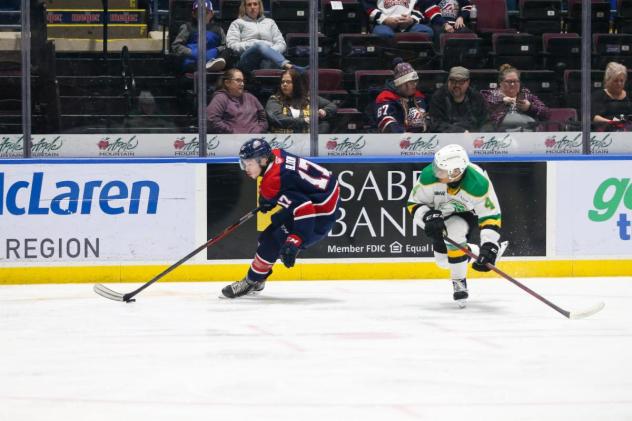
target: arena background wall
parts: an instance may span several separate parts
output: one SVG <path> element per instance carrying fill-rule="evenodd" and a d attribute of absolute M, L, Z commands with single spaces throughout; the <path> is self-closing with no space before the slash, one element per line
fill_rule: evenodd
<path fill-rule="evenodd" d="M 84 282 L 144 282 L 215 235 L 257 205 L 256 184 L 242 174 L 234 158 L 110 159 L 96 160 L 6 160 L 0 168 L 0 284 Z M 499 267 L 517 277 L 606 276 L 632 276 L 632 158 L 610 157 L 571 157 L 552 160 L 550 156 L 474 158 L 490 174 L 503 209 L 503 235 L 511 244 Z M 406 199 L 418 171 L 430 162 L 430 157 L 399 158 L 373 157 L 333 157 L 314 159 L 339 174 L 342 196 L 341 215 L 329 238 L 301 255 L 300 263 L 291 270 L 277 264 L 272 279 L 283 280 L 340 279 L 413 279 L 444 278 L 447 274 L 432 263 L 430 244 L 405 210 Z M 166 277 L 170 281 L 229 281 L 243 277 L 255 249 L 258 231 L 267 225 L 269 215 L 258 215 L 218 243 Z M 493 276 L 470 273 L 472 277 Z"/>

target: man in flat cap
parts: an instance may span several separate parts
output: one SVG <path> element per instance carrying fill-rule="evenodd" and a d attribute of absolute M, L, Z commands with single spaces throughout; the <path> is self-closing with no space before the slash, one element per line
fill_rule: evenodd
<path fill-rule="evenodd" d="M 485 101 L 481 94 L 470 87 L 470 73 L 468 69 L 460 66 L 450 68 L 447 84 L 438 89 L 433 95 L 429 108 L 430 128 L 432 132 L 450 133 L 459 132 L 479 132 L 487 122 L 489 117 Z"/>

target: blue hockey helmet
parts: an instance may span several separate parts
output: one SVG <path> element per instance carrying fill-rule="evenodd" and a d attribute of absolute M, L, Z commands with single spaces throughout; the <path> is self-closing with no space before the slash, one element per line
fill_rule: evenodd
<path fill-rule="evenodd" d="M 245 160 L 256 159 L 258 162 L 260 158 L 268 158 L 272 153 L 272 149 L 270 145 L 267 141 L 262 138 L 252 138 L 244 143 L 241 147 L 239 153 L 240 161 L 240 165 L 243 170 L 245 168 L 244 163 Z"/>

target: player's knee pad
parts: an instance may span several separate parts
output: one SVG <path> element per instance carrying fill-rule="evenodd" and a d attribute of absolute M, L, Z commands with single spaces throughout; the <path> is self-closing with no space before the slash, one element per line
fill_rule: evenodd
<path fill-rule="evenodd" d="M 469 231 L 469 226 L 466 220 L 458 216 L 453 216 L 446 219 L 445 222 L 448 237 L 460 244 L 466 244 L 467 242 L 466 238 Z"/>
<path fill-rule="evenodd" d="M 443 269 L 449 269 L 450 265 L 449 264 L 448 257 L 446 253 L 442 253 L 438 252 L 435 250 L 434 252 L 435 262 L 437 266 Z"/>

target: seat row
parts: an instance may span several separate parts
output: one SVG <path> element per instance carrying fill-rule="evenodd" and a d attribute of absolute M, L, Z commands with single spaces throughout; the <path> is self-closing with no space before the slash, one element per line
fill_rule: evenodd
<path fill-rule="evenodd" d="M 393 71 L 388 69 L 378 70 L 361 70 L 354 72 L 352 85 L 346 84 L 344 72 L 339 69 L 319 69 L 318 76 L 319 94 L 333 101 L 341 108 L 350 107 L 363 111 L 372 102 L 388 81 L 393 79 Z M 548 70 L 526 70 L 521 72 L 521 79 L 522 85 L 538 96 L 548 107 L 554 107 L 581 108 L 581 70 L 566 70 L 561 79 L 555 72 Z M 253 73 L 254 82 L 250 87 L 262 103 L 279 88 L 281 70 L 258 70 Z M 418 70 L 419 81 L 418 85 L 420 90 L 429 97 L 447 81 L 448 72 L 441 70 Z M 470 69 L 471 87 L 476 90 L 493 89 L 498 87 L 498 70 L 492 69 Z M 595 70 L 591 72 L 591 83 L 592 89 L 601 89 L 603 85 L 604 71 Z"/>
<path fill-rule="evenodd" d="M 561 70 L 560 66 L 567 68 L 578 68 L 581 56 L 581 36 L 576 33 L 546 33 L 542 35 L 536 35 L 524 33 L 494 33 L 489 42 L 473 33 L 463 33 L 441 34 L 438 49 L 426 34 L 416 33 L 400 33 L 395 38 L 386 40 L 371 34 L 340 34 L 334 44 L 322 35 L 318 42 L 324 47 L 319 51 L 321 64 L 328 64 L 350 71 L 390 67 L 393 58 L 398 56 L 409 62 L 417 69 L 440 69 L 447 70 L 456 65 L 472 68 L 482 68 L 497 67 L 505 62 L 519 68 Z M 632 34 L 617 34 L 595 33 L 592 37 L 593 54 L 592 67 L 604 67 L 609 61 L 616 61 L 628 66 L 632 66 Z M 291 33 L 286 36 L 288 48 L 288 57 L 298 62 L 307 62 L 309 53 L 309 35 L 302 33 Z M 328 59 L 333 56 L 328 52 L 335 50 L 334 60 Z"/>

